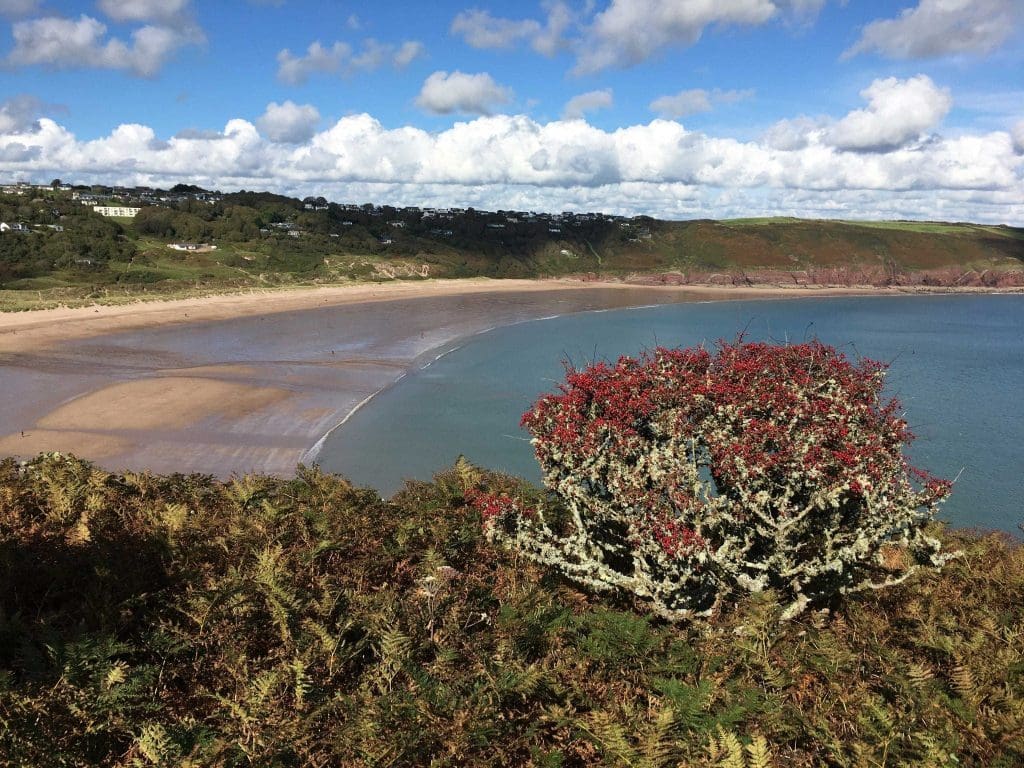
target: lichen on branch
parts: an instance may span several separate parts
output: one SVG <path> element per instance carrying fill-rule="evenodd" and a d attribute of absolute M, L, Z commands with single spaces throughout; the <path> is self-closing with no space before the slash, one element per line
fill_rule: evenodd
<path fill-rule="evenodd" d="M 716 350 L 658 348 L 640 357 L 595 364 L 581 370 L 569 368 L 559 393 L 543 395 L 524 417 L 546 485 L 568 513 L 567 519 L 550 520 L 543 509 L 527 509 L 512 498 L 476 493 L 473 501 L 484 513 L 487 534 L 591 589 L 625 591 L 648 603 L 656 613 L 672 621 L 713 614 L 738 595 L 772 589 L 785 600 L 785 619 L 848 592 L 898 583 L 922 566 L 939 567 L 950 557 L 925 530 L 952 485 L 910 465 L 903 450 L 913 439 L 897 400 L 883 396 L 885 366 L 867 359 L 855 363 L 818 340 L 789 346 L 739 341 L 719 343 Z"/>

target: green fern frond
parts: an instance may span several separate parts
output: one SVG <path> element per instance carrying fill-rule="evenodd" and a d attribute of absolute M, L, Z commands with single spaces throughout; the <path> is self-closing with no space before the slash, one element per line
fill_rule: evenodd
<path fill-rule="evenodd" d="M 166 503 L 161 511 L 160 517 L 160 521 L 170 532 L 177 532 L 181 530 L 187 521 L 189 513 L 189 509 L 185 504 L 179 503 Z"/>
<path fill-rule="evenodd" d="M 932 669 L 926 665 L 917 663 L 911 663 L 908 669 L 907 676 L 913 686 L 920 688 L 924 686 L 934 677 L 934 673 Z"/>
<path fill-rule="evenodd" d="M 711 736 L 707 750 L 708 754 L 709 764 L 718 768 L 746 768 L 746 759 L 744 749 L 736 734 L 719 726 L 719 732 L 717 736 Z"/>
<path fill-rule="evenodd" d="M 176 746 L 163 726 L 157 723 L 151 723 L 144 726 L 136 741 L 136 748 L 145 760 L 154 765 L 166 765 L 180 755 Z"/>
<path fill-rule="evenodd" d="M 583 729 L 593 738 L 599 748 L 609 757 L 621 764 L 634 765 L 640 760 L 636 751 L 630 744 L 623 728 L 614 718 L 604 711 L 596 711 L 589 714 L 582 724 Z"/>
<path fill-rule="evenodd" d="M 950 675 L 950 679 L 954 689 L 963 699 L 969 702 L 974 702 L 978 692 L 978 686 L 976 678 L 971 668 L 960 660 L 953 668 Z"/>
<path fill-rule="evenodd" d="M 404 666 L 410 655 L 413 644 L 412 638 L 395 628 L 391 628 L 382 632 L 377 647 L 378 655 L 377 676 L 381 690 L 390 690 L 395 679 Z"/>
<path fill-rule="evenodd" d="M 755 735 L 750 743 L 745 747 L 749 758 L 748 764 L 749 768 L 771 768 L 773 761 L 771 750 L 766 739 L 760 735 Z"/>
<path fill-rule="evenodd" d="M 119 659 L 113 663 L 104 678 L 103 688 L 108 690 L 127 681 L 127 675 L 129 668 L 127 663 Z"/>
<path fill-rule="evenodd" d="M 313 686 L 312 679 L 308 673 L 304 661 L 300 658 L 295 658 L 292 663 L 292 669 L 294 677 L 293 689 L 296 708 L 300 710 L 305 708 L 308 695 Z"/>
<path fill-rule="evenodd" d="M 230 483 L 225 486 L 225 492 L 228 498 L 242 510 L 248 509 L 250 505 L 262 498 L 266 488 L 266 479 L 258 475 L 245 475 L 241 477 L 233 477 Z"/>
<path fill-rule="evenodd" d="M 643 735 L 640 745 L 640 750 L 642 757 L 641 764 L 646 768 L 658 768 L 676 763 L 677 747 L 674 737 L 676 725 L 675 709 L 670 705 L 665 705 L 659 711 L 655 720 Z"/>
<path fill-rule="evenodd" d="M 456 475 L 459 479 L 463 491 L 467 491 L 477 485 L 482 478 L 482 472 L 467 460 L 465 456 L 460 454 L 455 462 L 454 469 Z"/>

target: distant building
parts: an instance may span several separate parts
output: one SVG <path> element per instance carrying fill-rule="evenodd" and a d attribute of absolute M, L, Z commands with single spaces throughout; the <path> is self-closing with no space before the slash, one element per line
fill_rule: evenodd
<path fill-rule="evenodd" d="M 141 208 L 136 207 L 118 206 L 95 206 L 94 211 L 99 214 L 106 217 L 115 217 L 134 218 L 140 212 Z"/>
<path fill-rule="evenodd" d="M 203 243 L 180 242 L 168 244 L 168 248 L 175 249 L 173 250 L 191 252 L 216 250 L 216 246 Z"/>

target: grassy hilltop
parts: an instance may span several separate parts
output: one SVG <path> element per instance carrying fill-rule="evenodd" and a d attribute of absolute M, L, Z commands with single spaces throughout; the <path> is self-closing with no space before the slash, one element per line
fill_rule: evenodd
<path fill-rule="evenodd" d="M 189 294 L 262 286 L 437 277 L 531 277 L 582 275 L 675 282 L 984 285 L 1024 285 L 1024 229 L 1001 226 L 915 222 L 810 221 L 784 218 L 673 222 L 592 214 L 548 214 L 334 204 L 320 198 L 295 199 L 267 193 L 210 193 L 191 186 L 169 191 L 97 189 L 93 191 L 28 188 L 21 194 L 0 194 L 0 222 L 23 225 L 26 232 L 0 232 L 0 307 L 11 309 L 71 302 Z M 135 218 L 108 218 L 94 212 L 97 202 L 142 208 Z M 190 244 L 194 250 L 174 250 L 171 244 Z"/>
<path fill-rule="evenodd" d="M 302 469 L 292 481 L 254 475 L 224 484 L 202 476 L 111 475 L 76 459 L 50 455 L 25 465 L 0 461 L 0 764 L 18 766 L 320 766 L 336 765 L 735 766 L 1020 766 L 1024 760 L 1024 549 L 997 535 L 942 532 L 946 545 L 964 552 L 943 570 L 781 625 L 771 596 L 747 601 L 709 623 L 668 626 L 621 602 L 586 595 L 505 550 L 491 548 L 481 534 L 481 516 L 465 503 L 466 491 L 482 480 L 494 488 L 514 488 L 512 479 L 482 474 L 463 460 L 430 483 L 411 483 L 388 502 L 337 477 Z"/>

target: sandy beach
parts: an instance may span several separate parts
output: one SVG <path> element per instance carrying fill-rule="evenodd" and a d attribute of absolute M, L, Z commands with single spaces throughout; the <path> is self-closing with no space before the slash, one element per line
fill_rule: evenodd
<path fill-rule="evenodd" d="M 72 452 L 112 470 L 210 473 L 221 477 L 253 471 L 290 475 L 318 441 L 362 402 L 435 354 L 438 348 L 488 328 L 529 319 L 581 311 L 707 300 L 814 297 L 887 293 L 879 289 L 691 286 L 669 287 L 558 280 L 529 281 L 472 279 L 326 287 L 127 305 L 0 314 L 0 455 L 27 457 L 42 451 Z"/>

